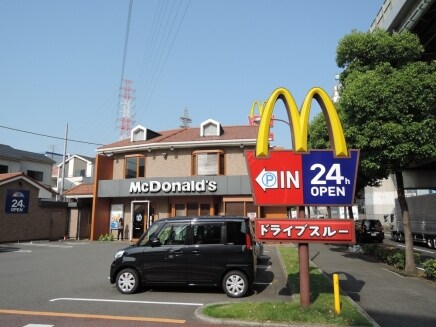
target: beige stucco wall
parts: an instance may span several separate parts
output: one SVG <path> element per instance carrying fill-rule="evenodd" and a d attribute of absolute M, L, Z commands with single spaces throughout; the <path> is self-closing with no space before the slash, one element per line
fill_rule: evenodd
<path fill-rule="evenodd" d="M 135 154 L 146 156 L 146 177 L 179 177 L 192 176 L 191 168 L 192 168 L 192 149 L 176 149 L 171 151 L 172 150 L 153 150 L 150 152 L 140 152 Z M 248 175 L 244 152 L 245 149 L 235 148 L 224 149 L 225 153 L 225 159 L 226 175 Z M 113 179 L 124 179 L 124 165 L 125 159 L 124 155 L 115 155 L 114 158 L 113 175 Z"/>
<path fill-rule="evenodd" d="M 226 151 L 225 159 L 226 163 L 226 175 L 248 175 L 248 174 L 245 157 L 242 149 L 230 149 Z"/>
<path fill-rule="evenodd" d="M 155 150 L 147 154 L 146 163 L 146 177 L 178 177 L 191 176 L 191 150 L 176 149 L 172 151 L 168 150 L 163 151 L 161 150 Z M 166 159 L 165 157 L 163 153 L 166 153 Z"/>

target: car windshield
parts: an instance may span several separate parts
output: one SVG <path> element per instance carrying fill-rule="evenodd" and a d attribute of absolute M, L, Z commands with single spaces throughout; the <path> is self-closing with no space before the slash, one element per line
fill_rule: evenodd
<path fill-rule="evenodd" d="M 137 244 L 137 246 L 142 246 L 146 245 L 149 240 L 153 237 L 157 230 L 161 225 L 160 223 L 156 222 L 149 227 L 149 228 L 141 237 L 138 241 Z"/>
<path fill-rule="evenodd" d="M 379 228 L 381 224 L 380 221 L 376 220 L 366 220 L 365 223 L 367 229 L 375 228 Z"/>

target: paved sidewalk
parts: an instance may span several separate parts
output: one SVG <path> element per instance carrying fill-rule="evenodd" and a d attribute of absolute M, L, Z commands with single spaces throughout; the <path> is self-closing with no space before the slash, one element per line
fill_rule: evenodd
<path fill-rule="evenodd" d="M 364 256 L 348 252 L 348 246 L 319 244 L 311 243 L 309 247 L 310 260 L 314 263 L 331 278 L 333 273 L 339 273 L 340 287 L 365 311 L 382 327 L 436 326 L 436 283 L 420 278 L 404 277 L 396 273 L 387 265 L 369 260 L 365 260 Z"/>

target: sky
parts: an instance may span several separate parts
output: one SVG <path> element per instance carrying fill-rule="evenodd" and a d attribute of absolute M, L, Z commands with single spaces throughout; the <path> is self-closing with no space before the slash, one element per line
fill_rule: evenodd
<path fill-rule="evenodd" d="M 383 3 L 383 0 L 186 0 L 133 0 L 129 18 L 129 0 L 0 0 L 0 142 L 16 149 L 40 153 L 53 152 L 62 154 L 66 144 L 66 153 L 93 156 L 97 147 L 118 141 L 121 136 L 122 80 L 130 80 L 132 91 L 132 127 L 140 125 L 155 131 L 179 128 L 185 109 L 192 120 L 191 127 L 198 127 L 206 119 L 215 119 L 223 125 L 247 125 L 251 107 L 255 100 L 264 102 L 277 87 L 284 87 L 292 93 L 297 104 L 301 105 L 306 94 L 312 87 L 320 87 L 332 95 L 336 75 L 342 71 L 336 64 L 336 49 L 341 38 L 355 30 L 367 32 Z M 289 127 L 278 122 L 274 126 L 275 145 L 291 147 Z M 283 105 L 278 102 L 274 111 L 276 118 L 287 119 Z M 311 111 L 311 118 L 321 110 L 315 102 Z"/>

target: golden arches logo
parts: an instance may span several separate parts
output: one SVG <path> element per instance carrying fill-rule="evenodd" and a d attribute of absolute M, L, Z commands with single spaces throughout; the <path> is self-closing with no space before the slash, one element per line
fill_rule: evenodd
<path fill-rule="evenodd" d="M 257 106 L 259 110 L 259 115 L 262 116 L 264 108 L 267 102 L 268 101 L 265 101 L 261 103 L 257 100 L 255 100 L 252 105 L 251 108 L 250 112 L 250 116 L 248 117 L 254 117 L 255 115 L 254 111 Z"/>
<path fill-rule="evenodd" d="M 319 87 L 314 87 L 307 93 L 300 112 L 293 97 L 287 89 L 283 88 L 276 89 L 271 95 L 264 106 L 262 106 L 261 118 L 257 140 L 256 149 L 256 156 L 260 157 L 269 155 L 268 143 L 269 139 L 270 122 L 273 118 L 273 111 L 278 98 L 284 102 L 291 128 L 293 144 L 293 148 L 295 152 L 308 152 L 308 135 L 309 117 L 312 99 L 315 99 L 322 109 L 327 125 L 329 132 L 330 143 L 334 149 L 336 157 L 348 157 L 348 151 L 342 126 L 338 114 L 332 101 L 327 93 Z"/>

